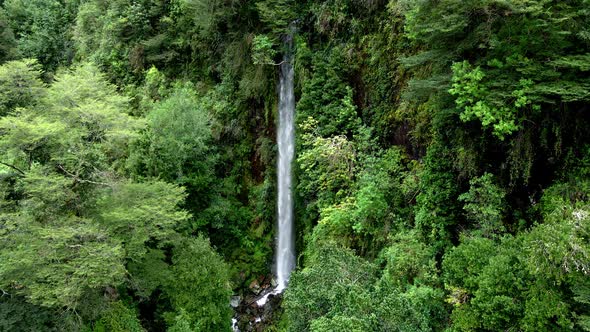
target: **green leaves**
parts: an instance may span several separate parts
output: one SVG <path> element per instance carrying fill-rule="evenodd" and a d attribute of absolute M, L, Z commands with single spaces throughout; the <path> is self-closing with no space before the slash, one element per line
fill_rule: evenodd
<path fill-rule="evenodd" d="M 404 266 L 404 262 L 396 265 L 396 259 L 403 255 L 412 261 L 412 255 L 416 254 L 420 257 L 412 262 L 422 264 L 422 252 L 412 252 L 413 246 L 393 246 L 388 264 L 389 269 L 379 281 L 377 278 L 375 265 L 357 256 L 351 250 L 332 244 L 326 244 L 311 247 L 310 258 L 304 269 L 293 274 L 285 294 L 284 305 L 289 324 L 289 331 L 338 331 L 343 329 L 353 331 L 434 331 L 442 329 L 445 319 L 444 304 L 441 291 L 424 285 L 416 286 L 405 285 L 401 279 L 392 282 L 389 273 L 396 273 L 395 268 Z M 399 252 L 395 253 L 396 249 L 409 250 L 407 254 Z"/>
<path fill-rule="evenodd" d="M 212 176 L 211 169 L 215 157 L 210 155 L 211 127 L 212 118 L 204 102 L 198 98 L 191 84 L 177 86 L 168 98 L 156 104 L 153 110 L 148 115 L 148 127 L 147 138 L 149 146 L 142 161 L 145 165 L 147 175 L 161 178 L 180 183 L 200 182 L 204 184 L 211 180 L 207 175 Z"/>
<path fill-rule="evenodd" d="M 77 12 L 75 25 L 72 29 L 78 59 L 93 61 L 103 69 L 111 81 L 115 81 L 120 84 L 128 84 L 138 82 L 144 69 L 148 69 L 155 64 L 165 63 L 178 56 L 178 52 L 170 46 L 173 37 L 167 34 L 169 28 L 173 22 L 170 16 L 170 6 L 165 6 L 163 1 L 153 0 L 130 2 L 123 0 L 105 2 L 93 0 L 83 2 Z"/>
<path fill-rule="evenodd" d="M 252 41 L 252 60 L 255 65 L 262 65 L 275 64 L 274 59 L 278 53 L 274 48 L 274 44 L 272 40 L 268 36 L 264 35 L 255 35 Z"/>
<path fill-rule="evenodd" d="M 422 242 L 418 233 L 414 231 L 408 232 L 399 232 L 392 240 L 393 243 L 383 250 L 381 257 L 386 263 L 381 281 L 385 285 L 403 290 L 414 285 L 430 285 L 436 278 L 436 264 L 432 249 Z"/>
<path fill-rule="evenodd" d="M 503 211 L 506 204 L 504 199 L 505 197 L 505 192 L 493 182 L 493 174 L 486 173 L 480 177 L 474 178 L 470 181 L 470 190 L 457 198 L 465 203 L 463 208 L 466 213 L 469 220 L 475 223 L 480 230 L 483 236 L 490 237 L 495 234 L 499 234 L 504 231 L 504 227 L 502 223 L 503 219 Z"/>
<path fill-rule="evenodd" d="M 0 62 L 28 55 L 39 59 L 0 63 L 0 292 L 0 330 L 45 330 L 139 331 L 143 330 L 202 331 L 229 330 L 230 272 L 236 290 L 269 270 L 275 213 L 274 131 L 276 114 L 276 72 L 273 68 L 282 52 L 279 38 L 296 18 L 295 53 L 297 111 L 296 230 L 300 264 L 285 295 L 285 320 L 293 331 L 442 331 L 506 330 L 535 331 L 590 329 L 588 166 L 587 154 L 590 90 L 590 15 L 588 0 L 439 0 L 435 1 L 281 0 L 112 0 L 4 0 L 0 10 Z M 205 238 L 207 234 L 232 265 L 226 265 Z M 57 70 L 74 59 L 78 65 Z"/>
<path fill-rule="evenodd" d="M 118 95 L 115 89 L 93 65 L 85 64 L 73 70 L 59 73 L 54 83 L 46 89 L 39 84 L 42 98 L 39 103 L 28 103 L 0 120 L 0 149 L 4 158 L 2 172 L 17 171 L 17 178 L 3 184 L 4 195 L 2 205 L 9 207 L 0 211 L 0 288 L 15 295 L 24 296 L 32 303 L 57 310 L 63 309 L 94 317 L 90 312 L 101 312 L 99 308 L 86 302 L 101 302 L 100 307 L 108 307 L 109 298 L 95 295 L 109 289 L 112 296 L 116 296 L 116 288 L 123 286 L 128 280 L 127 264 L 154 261 L 152 256 L 143 259 L 157 247 L 169 247 L 179 239 L 176 230 L 189 219 L 189 214 L 178 207 L 186 197 L 182 188 L 159 181 L 136 183 L 124 179 L 117 164 L 125 161 L 129 140 L 136 136 L 142 122 L 126 115 L 127 99 Z M 100 325 L 113 330 L 142 330 L 134 314 L 123 308 L 110 308 Z M 149 293 L 165 282 L 151 280 L 141 287 L 142 294 Z M 34 62 L 5 64 L 4 69 L 30 64 Z M 162 266 L 164 257 L 157 256 Z M 31 84 L 34 89 L 36 77 Z"/>
<path fill-rule="evenodd" d="M 125 246 L 127 260 L 138 261 L 148 252 L 148 242 L 156 242 L 161 246 L 171 243 L 176 234 L 175 229 L 188 221 L 189 214 L 178 209 L 179 205 L 185 200 L 184 189 L 167 183 L 154 181 L 143 183 L 121 183 L 109 189 L 104 190 L 96 204 L 96 209 L 102 225 Z"/>
<path fill-rule="evenodd" d="M 578 321 L 576 317 L 588 315 L 588 308 L 576 302 L 585 301 L 583 297 L 572 297 L 570 291 L 585 293 L 588 286 L 581 280 L 586 280 L 589 273 L 588 262 L 590 244 L 587 239 L 589 221 L 586 200 L 575 203 L 560 198 L 559 186 L 547 190 L 545 200 L 550 207 L 544 215 L 545 223 L 535 226 L 529 231 L 513 237 L 505 236 L 498 242 L 489 239 L 473 236 L 463 238 L 460 245 L 452 249 L 445 255 L 443 263 L 444 279 L 450 295 L 447 301 L 454 305 L 452 317 L 456 328 L 467 331 L 479 328 L 490 330 L 517 328 L 527 331 L 573 329 L 574 324 L 584 325 L 584 319 Z M 480 198 L 491 197 L 490 193 L 480 192 Z M 486 211 L 488 204 L 481 202 L 482 211 Z M 486 175 L 476 181 L 486 180 Z M 470 195 L 476 194 L 470 190 Z"/>
<path fill-rule="evenodd" d="M 42 72 L 40 66 L 36 60 L 30 59 L 6 62 L 0 66 L 0 117 L 12 112 L 19 107 L 26 107 L 38 104 L 45 93 L 44 86 L 40 78 Z"/>
<path fill-rule="evenodd" d="M 169 317 L 170 325 L 174 324 L 177 330 L 183 331 L 180 327 L 190 323 L 193 331 L 230 331 L 231 308 L 228 304 L 231 293 L 229 282 L 228 268 L 219 255 L 213 251 L 207 240 L 201 237 L 180 241 L 174 250 L 172 260 L 172 271 L 174 278 L 164 287 L 177 313 L 181 315 L 182 319 Z"/>
<path fill-rule="evenodd" d="M 370 301 L 369 290 L 375 279 L 374 272 L 375 267 L 370 263 L 357 256 L 350 250 L 335 245 L 325 245 L 318 248 L 312 254 L 311 260 L 307 264 L 306 268 L 292 276 L 285 294 L 284 304 L 289 323 L 289 331 L 306 331 L 311 326 L 321 331 L 320 327 L 326 324 L 325 320 L 343 314 L 356 316 L 363 320 L 367 318 L 362 312 L 369 315 L 370 305 L 365 301 Z M 340 323 L 343 324 L 355 324 L 358 328 L 359 322 L 355 318 L 356 322 Z M 318 317 L 322 320 L 313 323 Z"/>
<path fill-rule="evenodd" d="M 42 307 L 36 306 L 26 302 L 24 298 L 13 296 L 2 296 L 0 299 L 0 329 L 6 331 L 37 331 L 50 332 L 57 331 L 57 321 L 55 313 Z"/>
<path fill-rule="evenodd" d="M 27 1 L 19 0 L 7 0 L 2 3 L 10 26 L 16 37 L 16 48 L 18 55 L 27 58 L 36 58 L 46 69 L 55 70 L 61 65 L 69 64 L 73 56 L 73 49 L 69 32 L 78 8 L 78 1 L 36 0 Z"/>
<path fill-rule="evenodd" d="M 118 332 L 141 332 L 145 331 L 137 317 L 136 311 L 128 307 L 121 301 L 117 301 L 110 304 L 109 308 L 103 313 L 100 320 L 95 325 L 92 331 L 95 332 L 109 331 Z"/>
<path fill-rule="evenodd" d="M 452 227 L 458 223 L 458 208 L 456 204 L 457 198 L 459 194 L 450 162 L 450 151 L 439 142 L 435 141 L 435 143 L 429 148 L 424 162 L 426 166 L 420 175 L 420 181 L 425 184 L 416 197 L 415 214 L 415 226 L 430 243 L 439 251 L 451 243 Z"/>
<path fill-rule="evenodd" d="M 479 66 L 472 69 L 468 62 L 465 61 L 461 63 L 455 63 L 452 68 L 453 70 L 452 87 L 449 91 L 450 94 L 457 96 L 455 101 L 457 105 L 462 111 L 460 115 L 461 120 L 466 122 L 477 118 L 481 123 L 483 127 L 491 127 L 495 136 L 502 140 L 508 135 L 519 129 L 516 119 L 517 110 L 527 105 L 527 100 L 522 90 L 515 91 L 513 94 L 519 96 L 514 102 L 514 109 L 502 106 L 492 106 L 487 99 L 490 94 L 482 81 L 485 75 Z"/>
<path fill-rule="evenodd" d="M 318 54 L 314 60 L 314 75 L 308 80 L 306 80 L 301 98 L 297 105 L 297 122 L 300 127 L 310 116 L 318 121 L 318 125 L 317 132 L 324 137 L 342 135 L 351 135 L 358 132 L 361 123 L 356 112 L 356 108 L 353 102 L 353 91 L 344 81 L 345 69 L 340 67 L 341 62 L 346 61 L 343 48 L 336 48 L 328 54 Z"/>
<path fill-rule="evenodd" d="M 345 315 L 338 315 L 331 318 L 322 317 L 312 321 L 310 325 L 310 331 L 315 332 L 333 332 L 342 331 L 359 332 L 368 331 L 371 325 L 361 319 L 362 318 L 343 316 Z"/>
<path fill-rule="evenodd" d="M 0 9 L 0 63 L 14 58 L 16 51 L 16 41 L 12 30 L 9 24 L 9 21 L 4 10 Z"/>
<path fill-rule="evenodd" d="M 98 224 L 90 219 L 62 216 L 50 223 L 35 222 L 27 216 L 3 215 L 5 225 L 15 222 L 14 231 L 2 235 L 1 245 L 2 249 L 2 261 L 0 268 L 0 277 L 3 289 L 10 289 L 17 294 L 26 295 L 33 303 L 55 308 L 63 307 L 75 310 L 86 292 L 99 289 L 122 282 L 125 272 L 123 265 L 124 256 L 121 245 L 111 239 L 103 232 Z"/>
<path fill-rule="evenodd" d="M 555 60 L 551 61 L 551 64 L 560 68 L 572 69 L 581 71 L 583 72 L 590 71 L 590 54 L 584 54 L 580 55 L 569 55 L 561 57 Z"/>
<path fill-rule="evenodd" d="M 356 165 L 356 153 L 354 143 L 350 141 L 344 136 L 337 136 L 326 138 L 316 136 L 313 131 L 317 129 L 317 123 L 313 118 L 309 118 L 302 126 L 303 132 L 300 139 L 305 142 L 304 149 L 297 157 L 297 162 L 303 172 L 301 176 L 301 181 L 298 186 L 301 194 L 308 195 L 318 191 L 321 196 L 343 196 L 350 187 L 352 183 Z"/>

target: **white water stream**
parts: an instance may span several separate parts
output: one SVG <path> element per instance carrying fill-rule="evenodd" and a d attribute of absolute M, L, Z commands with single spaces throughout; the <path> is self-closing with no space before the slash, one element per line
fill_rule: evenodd
<path fill-rule="evenodd" d="M 294 72 L 290 57 L 286 55 L 280 67 L 279 117 L 277 134 L 278 148 L 277 180 L 278 184 L 278 231 L 276 253 L 276 275 L 277 285 L 275 289 L 265 295 L 257 301 L 258 306 L 264 306 L 270 295 L 276 295 L 280 293 L 286 288 L 291 273 L 295 267 L 294 224 L 292 174 L 292 164 L 294 156 L 294 144 L 295 140 L 294 123 L 295 100 L 294 95 Z M 287 36 L 286 45 L 290 48 L 292 43 L 292 36 Z"/>
<path fill-rule="evenodd" d="M 292 164 L 294 156 L 294 143 L 295 139 L 294 126 L 294 117 L 295 105 L 293 85 L 294 77 L 294 71 L 288 54 L 281 65 L 279 107 L 279 119 L 277 136 L 278 146 L 278 233 L 278 237 L 276 253 L 276 267 L 277 287 L 275 292 L 280 293 L 287 285 L 291 273 L 295 266 L 294 230 L 293 222 L 294 218 L 293 209 L 292 170 Z M 288 36 L 287 43 L 289 47 L 292 42 L 292 37 Z"/>

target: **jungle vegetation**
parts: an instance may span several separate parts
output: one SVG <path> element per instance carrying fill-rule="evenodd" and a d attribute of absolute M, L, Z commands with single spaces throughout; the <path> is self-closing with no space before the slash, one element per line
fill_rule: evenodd
<path fill-rule="evenodd" d="M 248 293 L 251 281 L 272 273 L 276 209 L 276 132 L 278 68 L 284 53 L 283 39 L 292 21 L 296 27 L 293 60 L 297 103 L 296 212 L 298 266 L 284 295 L 279 317 L 266 331 L 590 331 L 590 0 L 0 0 L 0 331 L 230 331 L 230 295 Z"/>

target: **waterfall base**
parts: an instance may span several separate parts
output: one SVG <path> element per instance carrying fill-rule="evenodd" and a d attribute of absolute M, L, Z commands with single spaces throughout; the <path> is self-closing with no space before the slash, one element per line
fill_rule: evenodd
<path fill-rule="evenodd" d="M 256 301 L 257 305 L 260 307 L 265 307 L 263 306 L 267 303 L 269 296 L 275 296 L 280 294 L 284 291 L 285 287 L 284 285 L 279 285 L 274 289 L 264 295 Z"/>
<path fill-rule="evenodd" d="M 252 293 L 243 297 L 237 306 L 234 308 L 235 314 L 232 320 L 232 331 L 237 332 L 244 332 L 263 331 L 274 323 L 279 317 L 277 315 L 281 306 L 283 292 L 285 288 L 278 285 L 270 278 L 264 278 L 260 281 L 261 287 L 251 288 Z"/>

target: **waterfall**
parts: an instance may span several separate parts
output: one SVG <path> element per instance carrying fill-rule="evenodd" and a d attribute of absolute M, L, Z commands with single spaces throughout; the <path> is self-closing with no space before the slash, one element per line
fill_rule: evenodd
<path fill-rule="evenodd" d="M 295 267 L 295 252 L 293 226 L 294 217 L 293 208 L 292 165 L 294 154 L 294 143 L 295 139 L 294 126 L 294 117 L 295 105 L 293 84 L 294 78 L 294 72 L 290 57 L 290 53 L 292 45 L 292 35 L 287 35 L 286 40 L 287 52 L 280 67 L 279 121 L 277 134 L 278 148 L 278 163 L 277 167 L 278 181 L 278 238 L 276 252 L 276 263 L 277 291 L 281 292 L 287 285 L 291 272 Z"/>
<path fill-rule="evenodd" d="M 291 62 L 292 34 L 294 30 L 293 23 L 290 27 L 291 33 L 285 37 L 287 51 L 280 65 L 279 115 L 277 134 L 278 148 L 277 177 L 278 187 L 277 209 L 278 225 L 278 234 L 276 244 L 276 277 L 277 287 L 255 301 L 260 308 L 266 304 L 269 296 L 281 293 L 287 286 L 291 272 L 295 267 L 294 222 L 292 176 L 292 164 L 294 156 L 294 145 L 295 141 L 294 124 L 295 101 L 294 96 L 294 71 Z"/>

